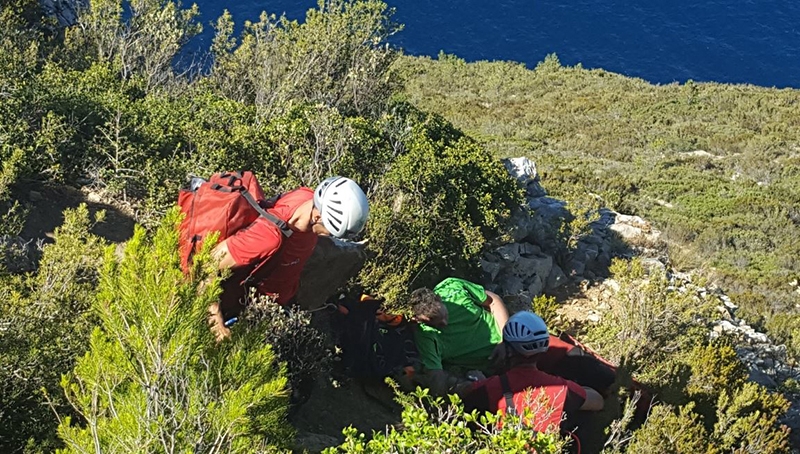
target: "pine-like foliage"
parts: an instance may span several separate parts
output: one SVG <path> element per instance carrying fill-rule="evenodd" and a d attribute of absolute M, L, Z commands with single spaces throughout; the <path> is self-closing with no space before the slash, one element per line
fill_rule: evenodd
<path fill-rule="evenodd" d="M 196 257 L 196 279 L 186 280 L 180 269 L 177 248 L 177 212 L 172 210 L 152 238 L 139 227 L 127 245 L 122 258 L 115 259 L 113 249 L 108 249 L 95 307 L 102 324 L 92 332 L 90 351 L 78 361 L 73 373 L 63 377 L 62 384 L 71 402 L 86 421 L 85 425 L 75 425 L 66 417 L 59 426 L 59 434 L 67 445 L 65 452 L 165 453 L 182 452 L 207 453 L 247 453 L 272 451 L 291 438 L 291 427 L 284 421 L 288 402 L 284 371 L 275 367 L 272 352 L 257 329 L 237 331 L 231 340 L 216 347 L 205 323 L 206 308 L 219 292 L 218 280 L 208 285 L 201 284 L 208 272 L 208 247 Z"/>
<path fill-rule="evenodd" d="M 88 346 L 88 337 L 94 324 L 91 308 L 102 265 L 104 241 L 89 232 L 94 222 L 100 222 L 104 218 L 99 212 L 91 221 L 87 205 L 64 211 L 64 223 L 54 231 L 55 242 L 44 246 L 36 273 L 17 275 L 0 271 L 0 351 L 0 429 L 0 453 L 51 452 L 59 445 L 55 433 L 57 422 L 51 408 L 64 415 L 70 408 L 59 388 L 60 375 L 74 368 L 75 360 L 85 352 Z"/>

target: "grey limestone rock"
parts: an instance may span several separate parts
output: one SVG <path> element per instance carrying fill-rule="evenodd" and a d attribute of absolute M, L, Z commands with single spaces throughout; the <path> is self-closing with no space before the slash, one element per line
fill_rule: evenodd
<path fill-rule="evenodd" d="M 530 258 L 519 257 L 514 263 L 512 268 L 515 274 L 523 279 L 533 275 L 538 276 L 544 279 L 549 275 L 553 265 L 553 260 L 551 256 L 541 255 Z"/>
<path fill-rule="evenodd" d="M 561 268 L 558 265 L 554 264 L 548 277 L 546 283 L 546 290 L 552 290 L 558 288 L 567 283 L 568 279 Z"/>
<path fill-rule="evenodd" d="M 516 276 L 511 274 L 506 274 L 501 276 L 499 282 L 501 288 L 503 289 L 502 294 L 505 295 L 515 295 L 521 293 L 525 288 L 523 282 L 523 280 Z"/>
<path fill-rule="evenodd" d="M 41 4 L 44 14 L 50 17 L 54 17 L 60 27 L 67 27 L 75 24 L 81 11 L 89 8 L 89 0 L 41 0 Z"/>
<path fill-rule="evenodd" d="M 333 294 L 359 272 L 367 258 L 364 244 L 343 241 L 328 237 L 320 237 L 313 253 L 309 259 L 303 271 L 297 297 L 300 307 L 306 309 L 312 309 L 322 306 L 329 296 Z"/>
<path fill-rule="evenodd" d="M 490 281 L 494 281 L 497 277 L 501 269 L 501 267 L 498 263 L 490 261 L 484 260 L 480 260 L 480 266 L 483 272 L 489 276 Z"/>
<path fill-rule="evenodd" d="M 498 248 L 494 251 L 495 255 L 499 257 L 503 260 L 509 262 L 514 262 L 519 259 L 519 243 L 509 243 Z"/>
<path fill-rule="evenodd" d="M 538 276 L 534 276 L 531 283 L 528 286 L 527 291 L 529 296 L 532 297 L 536 296 L 541 295 L 545 287 L 544 279 L 542 279 Z"/>
<path fill-rule="evenodd" d="M 526 189 L 527 197 L 540 197 L 546 195 L 546 191 L 539 183 L 539 179 L 535 163 L 526 157 L 511 158 L 504 159 L 503 163 L 510 175 L 516 179 L 519 186 Z"/>

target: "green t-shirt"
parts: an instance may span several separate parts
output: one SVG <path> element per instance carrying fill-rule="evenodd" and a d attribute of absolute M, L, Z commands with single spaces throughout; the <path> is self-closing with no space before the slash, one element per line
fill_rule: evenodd
<path fill-rule="evenodd" d="M 471 369 L 485 370 L 489 364 L 488 358 L 496 345 L 502 341 L 502 336 L 491 313 L 482 306 L 487 296 L 482 286 L 457 278 L 447 278 L 436 286 L 433 290 L 442 300 L 449 313 L 448 325 L 441 330 L 421 323 L 415 335 L 415 340 L 423 366 L 427 369 L 438 370 L 453 366 Z"/>

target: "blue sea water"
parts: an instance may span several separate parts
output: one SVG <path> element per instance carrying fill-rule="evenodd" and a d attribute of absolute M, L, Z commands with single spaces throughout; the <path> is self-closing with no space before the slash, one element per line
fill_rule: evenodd
<path fill-rule="evenodd" d="M 407 54 L 435 56 L 441 51 L 469 60 L 508 60 L 522 62 L 532 68 L 548 54 L 556 53 L 563 65 L 580 64 L 587 68 L 600 68 L 657 83 L 696 81 L 711 81 L 800 88 L 800 0 L 467 0 L 449 1 L 413 0 L 386 0 L 396 11 L 394 19 L 406 27 L 391 39 L 391 43 L 404 49 Z M 257 20 L 261 10 L 299 20 L 305 18 L 305 11 L 316 6 L 316 0 L 243 0 L 235 3 L 218 0 L 197 0 L 206 31 L 193 45 L 207 48 L 211 35 L 211 24 L 227 7 L 238 26 L 246 20 Z"/>

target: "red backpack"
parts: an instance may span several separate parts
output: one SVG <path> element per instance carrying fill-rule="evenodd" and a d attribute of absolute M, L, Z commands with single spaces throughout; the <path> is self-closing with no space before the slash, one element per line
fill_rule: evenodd
<path fill-rule="evenodd" d="M 213 232 L 219 232 L 218 241 L 222 241 L 251 224 L 260 217 L 268 219 L 281 231 L 283 239 L 289 238 L 292 232 L 287 223 L 266 211 L 277 201 L 277 197 L 269 200 L 264 200 L 264 193 L 251 171 L 214 173 L 207 181 L 199 177 L 192 178 L 189 188 L 181 189 L 178 199 L 178 204 L 185 216 L 181 223 L 179 245 L 182 269 L 188 274 L 191 268 L 192 258 L 201 245 L 206 236 Z M 244 283 L 250 281 L 254 276 L 263 271 L 269 259 L 252 267 Z"/>

